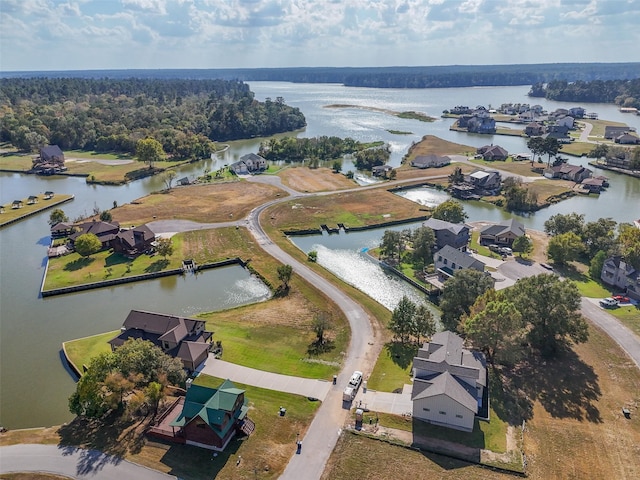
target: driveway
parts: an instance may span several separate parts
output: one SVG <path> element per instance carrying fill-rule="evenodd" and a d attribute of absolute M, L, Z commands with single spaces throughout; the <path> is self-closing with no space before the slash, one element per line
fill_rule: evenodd
<path fill-rule="evenodd" d="M 95 450 L 89 450 L 71 447 L 61 447 L 53 445 L 42 445 L 20 444 L 9 446 L 0 447 L 0 473 L 21 472 L 45 472 L 61 475 L 80 480 L 90 479 L 95 480 L 120 480 L 125 479 L 148 480 L 176 480 L 175 476 L 168 475 Z"/>
<path fill-rule="evenodd" d="M 352 403 L 352 408 L 362 408 L 381 413 L 388 413 L 397 415 L 412 414 L 413 408 L 411 397 L 412 385 L 404 385 L 402 393 L 395 393 L 383 392 L 367 389 L 366 392 L 361 388 Z"/>
<path fill-rule="evenodd" d="M 597 326 L 604 330 L 628 355 L 635 363 L 638 368 L 640 368 L 640 338 L 636 334 L 623 324 L 616 318 L 600 307 L 598 303 L 599 299 L 582 297 L 581 313 Z"/>
<path fill-rule="evenodd" d="M 295 394 L 317 399 L 324 401 L 328 393 L 332 386 L 332 382 L 278 374 L 250 368 L 217 359 L 211 354 L 199 372 L 220 378 L 227 378 L 233 381 L 262 388 Z"/>

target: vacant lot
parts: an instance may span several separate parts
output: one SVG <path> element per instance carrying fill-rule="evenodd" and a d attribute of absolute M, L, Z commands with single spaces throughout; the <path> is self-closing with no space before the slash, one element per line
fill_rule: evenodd
<path fill-rule="evenodd" d="M 408 162 L 396 169 L 397 174 L 396 179 L 401 180 L 415 179 L 418 180 L 423 179 L 426 177 L 440 177 L 429 181 L 430 183 L 448 185 L 448 176 L 453 173 L 456 168 L 460 168 L 464 174 L 471 173 L 474 169 L 473 167 L 464 163 L 456 163 L 437 168 L 420 169 L 413 167 L 412 168 Z"/>
<path fill-rule="evenodd" d="M 499 473 L 465 462 L 434 454 L 420 452 L 385 442 L 350 433 L 345 431 L 339 439 L 321 479 L 326 480 L 345 480 L 349 479 L 378 480 L 405 478 L 425 479 L 429 478 L 465 480 L 502 479 L 515 478 L 509 475 Z"/>
<path fill-rule="evenodd" d="M 335 227 L 338 222 L 350 227 L 367 226 L 389 221 L 406 219 L 426 215 L 426 211 L 418 204 L 410 202 L 381 188 L 354 192 L 339 193 L 329 196 L 322 196 L 310 198 L 304 198 L 282 203 L 269 209 L 269 216 L 261 221 L 281 230 L 316 229 L 325 224 Z"/>
<path fill-rule="evenodd" d="M 330 168 L 322 168 L 312 169 L 307 167 L 300 166 L 296 167 L 291 167 L 281 170 L 278 174 L 284 184 L 293 189 L 302 192 L 332 191 L 357 187 L 357 183 L 340 173 L 334 173 Z"/>
<path fill-rule="evenodd" d="M 185 219 L 203 223 L 222 222 L 242 219 L 255 207 L 278 195 L 287 195 L 283 191 L 273 186 L 256 183 L 249 185 L 244 182 L 233 182 L 209 185 L 201 185 L 173 188 L 170 192 L 157 193 L 149 195 L 112 211 L 113 217 L 123 225 L 146 223 L 154 219 Z"/>
<path fill-rule="evenodd" d="M 432 135 L 427 135 L 422 138 L 422 140 L 411 147 L 407 154 L 407 160 L 410 162 L 415 156 L 433 154 L 438 155 L 468 155 L 475 152 L 477 148 L 470 146 L 451 142 Z"/>

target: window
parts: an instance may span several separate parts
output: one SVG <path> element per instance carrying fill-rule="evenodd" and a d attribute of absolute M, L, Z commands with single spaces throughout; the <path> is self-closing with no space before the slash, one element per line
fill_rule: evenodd
<path fill-rule="evenodd" d="M 444 411 L 439 411 L 439 414 L 444 415 L 446 415 L 446 412 Z"/>
<path fill-rule="evenodd" d="M 438 261 L 442 261 L 442 257 L 440 254 L 438 257 Z"/>
<path fill-rule="evenodd" d="M 456 266 L 455 262 L 452 262 L 451 268 L 454 269 L 456 268 Z"/>
<path fill-rule="evenodd" d="M 456 414 L 456 418 L 463 418 L 463 416 L 459 414 Z"/>
<path fill-rule="evenodd" d="M 448 262 L 448 261 L 445 257 L 443 264 L 444 263 L 446 266 Z"/>
<path fill-rule="evenodd" d="M 430 408 L 423 407 L 423 410 L 429 412 L 430 410 Z"/>

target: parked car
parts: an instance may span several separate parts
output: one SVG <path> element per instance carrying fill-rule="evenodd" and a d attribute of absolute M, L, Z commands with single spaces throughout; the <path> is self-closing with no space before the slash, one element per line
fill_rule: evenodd
<path fill-rule="evenodd" d="M 601 300 L 599 302 L 602 307 L 607 308 L 614 308 L 618 306 L 619 305 L 619 301 L 613 298 L 609 297 L 610 298 L 605 298 Z"/>
<path fill-rule="evenodd" d="M 620 303 L 629 303 L 630 301 L 629 297 L 622 295 L 613 295 L 612 298 L 616 300 Z"/>
<path fill-rule="evenodd" d="M 500 248 L 500 253 L 504 255 L 512 255 L 513 253 L 512 249 L 508 247 L 504 247 Z"/>
<path fill-rule="evenodd" d="M 498 253 L 500 251 L 501 247 L 498 245 L 494 244 L 490 244 L 488 247 L 490 251 Z"/>

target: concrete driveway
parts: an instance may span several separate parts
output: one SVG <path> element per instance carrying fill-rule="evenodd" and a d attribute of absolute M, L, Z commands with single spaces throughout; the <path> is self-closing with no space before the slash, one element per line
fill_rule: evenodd
<path fill-rule="evenodd" d="M 56 474 L 80 480 L 90 479 L 95 480 L 120 480 L 125 479 L 148 480 L 175 480 L 175 476 L 165 474 L 103 453 L 95 450 L 89 450 L 72 447 L 61 447 L 53 445 L 41 445 L 20 444 L 16 445 L 0 447 L 0 473 L 21 472 L 44 472 Z"/>
<path fill-rule="evenodd" d="M 381 392 L 367 389 L 366 392 L 361 388 L 350 406 L 354 408 L 362 408 L 381 413 L 388 413 L 398 415 L 412 414 L 413 408 L 411 397 L 412 385 L 404 385 L 402 393 L 395 393 Z"/>
<path fill-rule="evenodd" d="M 329 391 L 333 385 L 331 381 L 325 381 L 278 374 L 250 368 L 217 359 L 211 353 L 208 359 L 200 370 L 201 373 L 214 376 L 221 378 L 227 378 L 235 382 L 267 389 L 290 393 L 318 399 L 324 401 Z"/>

